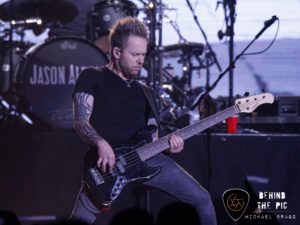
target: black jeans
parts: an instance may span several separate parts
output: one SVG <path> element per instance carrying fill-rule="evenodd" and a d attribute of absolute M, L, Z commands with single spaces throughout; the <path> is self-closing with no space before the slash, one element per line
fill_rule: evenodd
<path fill-rule="evenodd" d="M 211 199 L 210 194 L 189 174 L 182 168 L 173 160 L 167 156 L 163 154 L 159 154 L 146 162 L 150 166 L 155 167 L 159 166 L 163 168 L 160 173 L 156 176 L 143 184 L 154 187 L 164 191 L 172 195 L 182 201 L 191 205 L 195 207 L 197 211 L 200 218 L 201 224 L 206 225 L 215 225 L 217 224 L 215 212 Z M 83 221 L 89 224 L 91 224 L 95 221 L 96 217 L 100 212 L 98 208 L 93 205 L 93 204 L 84 192 L 84 188 L 82 187 L 77 198 L 73 212 L 71 218 Z"/>

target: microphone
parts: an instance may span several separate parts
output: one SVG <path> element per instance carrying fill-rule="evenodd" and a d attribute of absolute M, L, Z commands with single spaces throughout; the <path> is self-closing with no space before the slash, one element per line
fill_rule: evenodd
<path fill-rule="evenodd" d="M 278 17 L 275 15 L 273 15 L 271 19 L 267 20 L 264 22 L 264 26 L 270 27 L 268 26 L 271 26 L 277 19 L 278 21 Z"/>
<path fill-rule="evenodd" d="M 255 40 L 256 39 L 269 27 L 277 20 L 279 19 L 275 14 L 271 19 L 267 20 L 264 22 L 264 26 L 260 32 L 255 36 Z"/>

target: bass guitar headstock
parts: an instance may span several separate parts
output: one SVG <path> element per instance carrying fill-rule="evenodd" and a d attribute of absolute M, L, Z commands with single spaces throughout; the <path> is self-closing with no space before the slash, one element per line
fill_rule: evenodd
<path fill-rule="evenodd" d="M 270 93 L 262 93 L 264 94 L 260 94 L 252 96 L 241 98 L 236 100 L 235 103 L 235 104 L 238 108 L 239 113 L 243 112 L 245 113 L 249 113 L 253 112 L 256 108 L 263 104 L 267 104 L 265 103 L 272 104 L 274 101 L 274 96 Z"/>

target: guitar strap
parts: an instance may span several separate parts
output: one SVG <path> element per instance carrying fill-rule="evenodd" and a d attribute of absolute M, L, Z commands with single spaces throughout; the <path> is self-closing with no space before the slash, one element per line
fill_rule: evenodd
<path fill-rule="evenodd" d="M 160 120 L 158 115 L 156 105 L 155 107 L 153 95 L 151 89 L 147 86 L 139 82 L 138 82 L 140 85 L 147 100 L 147 101 L 149 104 L 154 116 L 157 123 L 159 129 L 160 129 L 161 131 L 162 127 L 160 123 Z"/>

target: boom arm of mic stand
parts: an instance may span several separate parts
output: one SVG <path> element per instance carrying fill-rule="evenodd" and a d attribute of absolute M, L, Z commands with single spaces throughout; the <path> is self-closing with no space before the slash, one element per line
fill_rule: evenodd
<path fill-rule="evenodd" d="M 200 103 L 202 99 L 206 96 L 216 87 L 218 83 L 227 72 L 231 69 L 235 67 L 235 64 L 236 62 L 247 50 L 261 35 L 271 24 L 265 24 L 264 26 L 258 33 L 250 43 L 243 49 L 241 53 L 237 55 L 233 61 L 228 66 L 224 71 L 220 73 L 217 79 L 203 94 L 198 96 L 194 102 L 191 108 L 191 110 L 194 110 L 196 106 Z"/>

